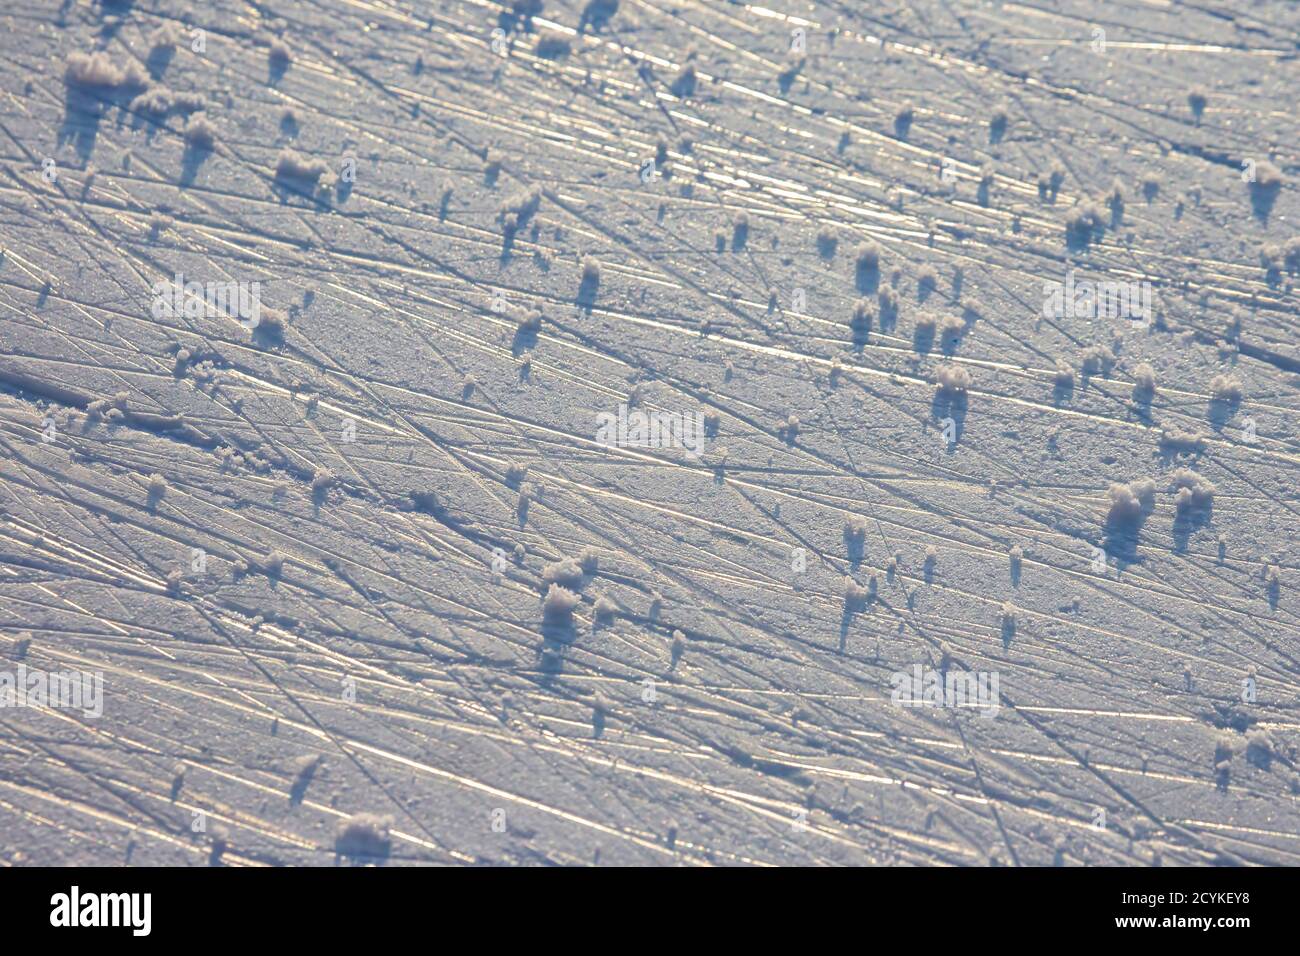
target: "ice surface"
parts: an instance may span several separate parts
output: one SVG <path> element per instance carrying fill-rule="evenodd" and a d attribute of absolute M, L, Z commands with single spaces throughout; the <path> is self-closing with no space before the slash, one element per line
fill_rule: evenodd
<path fill-rule="evenodd" d="M 1300 660 L 1296 606 L 1297 408 L 1297 6 L 1280 0 L 1213 7 L 1071 3 L 491 2 L 15 2 L 0 13 L 0 675 L 100 675 L 103 715 L 65 700 L 0 706 L 0 858 L 34 864 L 1296 864 L 1300 851 L 1296 737 Z"/>

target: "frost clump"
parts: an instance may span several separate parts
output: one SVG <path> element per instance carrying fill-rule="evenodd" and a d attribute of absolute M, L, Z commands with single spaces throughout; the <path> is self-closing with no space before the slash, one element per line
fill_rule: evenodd
<path fill-rule="evenodd" d="M 1176 493 L 1175 502 L 1179 514 L 1206 509 L 1211 505 L 1216 489 L 1212 483 L 1195 472 L 1186 468 L 1181 468 L 1173 474 L 1173 487 Z"/>
<path fill-rule="evenodd" d="M 1242 398 L 1243 392 L 1240 383 L 1234 376 L 1226 374 L 1218 374 L 1213 377 L 1210 384 L 1211 391 L 1214 399 L 1221 402 L 1239 402 Z"/>
<path fill-rule="evenodd" d="M 86 54 L 78 51 L 70 54 L 65 61 L 65 82 L 71 86 L 90 88 L 145 87 L 149 80 L 137 63 L 130 61 L 126 67 L 120 67 L 103 51 Z"/>
<path fill-rule="evenodd" d="M 941 394 L 950 396 L 964 394 L 972 383 L 972 378 L 968 370 L 961 366 L 953 365 L 941 366 L 936 372 L 935 381 Z"/>
<path fill-rule="evenodd" d="M 549 620 L 564 620 L 570 616 L 581 600 L 577 593 L 558 584 L 551 584 L 543 600 L 543 614 Z"/>
<path fill-rule="evenodd" d="M 1154 505 L 1155 483 L 1152 479 L 1140 479 L 1126 484 L 1113 482 L 1109 488 L 1110 507 L 1108 514 L 1108 522 L 1118 524 L 1131 524 L 1141 519 Z"/>
<path fill-rule="evenodd" d="M 335 851 L 337 855 L 360 858 L 388 857 L 391 847 L 390 829 L 392 824 L 392 818 L 371 813 L 359 813 L 344 821 L 340 821 L 335 835 Z"/>
<path fill-rule="evenodd" d="M 549 565 L 543 570 L 542 578 L 545 584 L 558 584 L 564 587 L 575 588 L 581 584 L 583 577 L 583 571 L 578 562 L 571 558 L 567 558 Z"/>

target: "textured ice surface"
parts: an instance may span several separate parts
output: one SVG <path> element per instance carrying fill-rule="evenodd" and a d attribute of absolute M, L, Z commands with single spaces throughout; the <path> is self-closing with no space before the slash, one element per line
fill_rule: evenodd
<path fill-rule="evenodd" d="M 1297 397 L 1297 7 L 1282 0 L 1225 5 L 687 2 L 49 2 L 13 0 L 0 19 L 0 696 L 0 857 L 14 863 L 1106 864 L 1298 862 Z"/>

